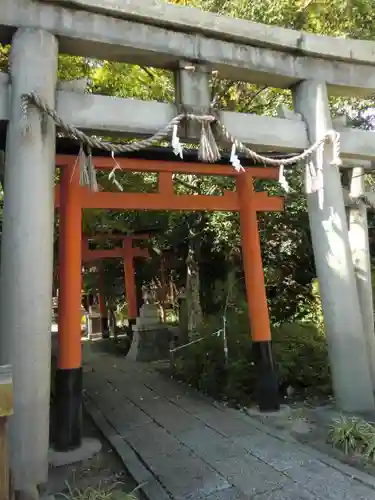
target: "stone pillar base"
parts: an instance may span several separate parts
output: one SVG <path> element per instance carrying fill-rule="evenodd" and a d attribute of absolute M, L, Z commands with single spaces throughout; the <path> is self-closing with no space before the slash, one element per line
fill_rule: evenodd
<path fill-rule="evenodd" d="M 134 360 L 134 361 L 147 362 L 169 359 L 169 351 L 170 333 L 168 328 L 163 325 L 156 325 L 152 328 L 145 329 L 137 328 L 134 329 L 133 341 L 130 350 L 128 354 L 128 358 Z"/>
<path fill-rule="evenodd" d="M 49 463 L 55 467 L 65 466 L 68 465 L 92 458 L 96 454 L 100 452 L 101 448 L 101 442 L 94 438 L 84 438 L 78 448 L 69 451 L 63 452 L 59 452 L 53 449 L 49 449 Z"/>

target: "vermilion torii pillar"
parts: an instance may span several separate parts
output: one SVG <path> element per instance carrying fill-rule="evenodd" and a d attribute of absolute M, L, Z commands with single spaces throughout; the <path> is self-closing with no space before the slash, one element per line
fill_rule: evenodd
<path fill-rule="evenodd" d="M 243 264 L 248 303 L 248 311 L 250 328 L 253 345 L 253 354 L 257 371 L 256 384 L 257 400 L 261 409 L 270 411 L 279 409 L 279 400 L 277 396 L 279 391 L 278 382 L 271 349 L 271 332 L 262 261 L 257 213 L 253 206 L 254 194 L 253 178 L 250 170 L 238 175 L 236 183 L 240 207 L 240 220 Z"/>
<path fill-rule="evenodd" d="M 54 446 L 57 451 L 67 451 L 77 448 L 81 445 L 82 431 L 82 357 L 81 334 L 81 269 L 82 261 L 81 257 L 82 245 L 81 241 L 82 225 L 82 210 L 80 196 L 79 169 L 70 163 L 60 170 L 60 196 L 63 201 L 60 206 L 59 237 L 59 309 L 58 332 L 59 345 L 58 354 L 58 367 L 56 373 L 55 387 L 56 401 L 56 434 Z"/>
<path fill-rule="evenodd" d="M 124 273 L 125 295 L 128 306 L 128 314 L 129 324 L 134 324 L 137 316 L 137 306 L 134 261 L 136 257 L 146 258 L 150 257 L 148 249 L 133 246 L 133 242 L 137 240 L 144 240 L 150 236 L 146 234 L 128 235 L 103 234 L 97 234 L 92 237 L 84 236 L 83 241 L 82 259 L 84 262 L 93 261 L 110 258 L 122 258 L 124 265 Z M 89 250 L 89 240 L 104 239 L 122 241 L 122 247 L 110 249 L 99 249 Z"/>

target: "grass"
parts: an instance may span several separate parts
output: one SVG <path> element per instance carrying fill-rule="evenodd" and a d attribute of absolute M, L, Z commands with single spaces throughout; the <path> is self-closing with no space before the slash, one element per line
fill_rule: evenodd
<path fill-rule="evenodd" d="M 328 433 L 328 441 L 335 447 L 342 450 L 347 455 L 356 453 L 373 462 L 375 461 L 375 426 L 361 418 L 355 417 L 348 417 L 342 416 L 337 419 L 333 420 Z"/>
<path fill-rule="evenodd" d="M 68 484 L 68 494 L 63 494 L 61 493 L 55 496 L 67 500 L 139 500 L 137 493 L 144 485 L 143 484 L 138 486 L 131 492 L 126 492 L 116 489 L 120 483 L 117 483 L 108 488 L 103 488 L 100 486 L 96 488 L 90 487 L 83 489 L 72 489 Z"/>

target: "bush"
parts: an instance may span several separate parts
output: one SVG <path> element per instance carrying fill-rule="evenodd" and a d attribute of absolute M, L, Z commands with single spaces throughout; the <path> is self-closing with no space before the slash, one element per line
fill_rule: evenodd
<path fill-rule="evenodd" d="M 280 383 L 284 385 L 289 385 L 298 390 L 303 390 L 307 389 L 319 394 L 329 394 L 331 391 L 331 382 L 328 355 L 325 337 L 314 325 L 301 323 L 293 323 L 291 324 L 286 324 L 274 329 L 272 333 L 274 353 L 278 368 L 278 374 Z"/>
<path fill-rule="evenodd" d="M 202 342 L 189 346 L 176 358 L 174 368 L 174 375 L 178 378 L 188 383 L 188 384 L 217 399 L 221 399 L 224 395 L 223 391 L 226 377 L 226 370 L 223 349 L 220 340 L 212 335 L 207 335 Z"/>
<path fill-rule="evenodd" d="M 247 324 L 247 314 L 238 313 L 229 315 L 227 325 L 227 335 L 229 355 L 228 364 L 225 361 L 222 335 L 218 336 L 211 335 L 221 326 L 217 319 L 211 318 L 203 328 L 203 334 L 204 340 L 179 351 L 174 363 L 173 372 L 174 376 L 216 399 L 226 400 L 234 404 L 247 405 L 253 397 L 255 385 L 255 370 L 252 353 L 250 336 Z M 284 324 L 273 330 L 273 345 L 278 372 L 280 387 L 290 385 L 299 393 L 303 395 L 326 395 L 331 393 L 330 373 L 325 338 L 315 326 L 301 323 Z"/>

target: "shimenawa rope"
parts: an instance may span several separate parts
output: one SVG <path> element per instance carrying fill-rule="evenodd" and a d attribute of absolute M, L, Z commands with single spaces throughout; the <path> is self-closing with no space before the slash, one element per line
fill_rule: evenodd
<path fill-rule="evenodd" d="M 281 159 L 270 158 L 259 154 L 247 147 L 232 135 L 214 114 L 198 115 L 187 113 L 181 113 L 176 116 L 160 130 L 150 137 L 140 141 L 124 144 L 115 144 L 103 141 L 95 137 L 89 136 L 75 127 L 64 122 L 58 114 L 35 92 L 21 95 L 22 109 L 26 117 L 30 105 L 34 105 L 41 111 L 53 119 L 57 126 L 70 136 L 77 139 L 90 148 L 103 149 L 112 153 L 133 152 L 148 148 L 166 138 L 173 132 L 172 143 L 175 153 L 182 158 L 182 147 L 177 136 L 177 129 L 183 120 L 189 120 L 201 123 L 201 134 L 198 155 L 199 159 L 205 162 L 213 163 L 220 159 L 220 154 L 212 128 L 214 124 L 224 139 L 232 144 L 231 162 L 235 169 L 239 171 L 243 169 L 236 153 L 236 149 L 256 161 L 268 165 L 285 167 L 307 159 L 328 142 L 332 143 L 333 151 L 331 165 L 341 166 L 340 151 L 340 134 L 332 129 L 328 131 L 310 147 L 301 153 L 292 157 Z M 93 190 L 97 189 L 95 170 L 89 153 L 85 161 L 80 161 L 83 170 L 82 181 L 89 185 Z M 280 168 L 280 182 L 287 191 L 288 187 L 283 172 L 283 168 Z"/>

